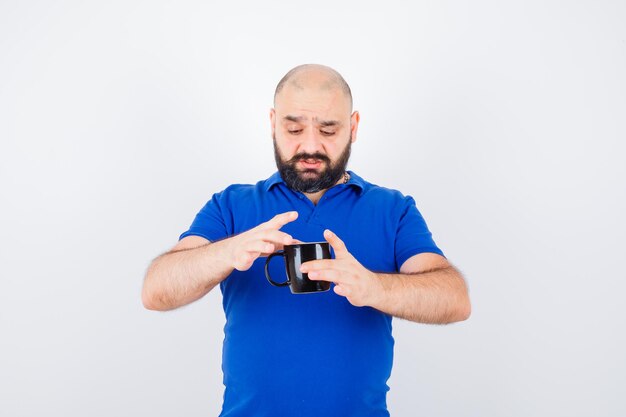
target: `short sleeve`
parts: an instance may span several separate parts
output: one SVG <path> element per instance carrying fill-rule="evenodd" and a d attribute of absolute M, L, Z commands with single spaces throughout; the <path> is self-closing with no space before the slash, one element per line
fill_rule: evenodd
<path fill-rule="evenodd" d="M 424 219 L 418 210 L 412 197 L 408 196 L 404 197 L 402 214 L 399 220 L 395 243 L 395 256 L 398 271 L 407 259 L 415 255 L 428 252 L 438 254 L 444 256 L 443 252 L 439 249 L 435 243 Z"/>
<path fill-rule="evenodd" d="M 200 236 L 212 242 L 222 239 L 228 236 L 228 232 L 225 224 L 224 215 L 222 211 L 221 203 L 222 193 L 215 193 L 212 197 L 197 214 L 190 227 L 188 230 L 180 235 L 179 240 L 191 235 Z"/>

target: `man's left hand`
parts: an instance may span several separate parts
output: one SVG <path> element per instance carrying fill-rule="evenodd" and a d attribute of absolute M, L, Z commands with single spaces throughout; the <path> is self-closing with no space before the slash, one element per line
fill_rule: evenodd
<path fill-rule="evenodd" d="M 353 306 L 373 306 L 376 299 L 382 295 L 383 289 L 380 279 L 372 272 L 359 263 L 348 251 L 343 241 L 330 230 L 324 230 L 324 236 L 334 250 L 336 259 L 325 259 L 306 262 L 302 264 L 300 270 L 308 275 L 309 279 L 327 281 L 335 283 L 334 292 L 339 295 L 346 297 Z"/>

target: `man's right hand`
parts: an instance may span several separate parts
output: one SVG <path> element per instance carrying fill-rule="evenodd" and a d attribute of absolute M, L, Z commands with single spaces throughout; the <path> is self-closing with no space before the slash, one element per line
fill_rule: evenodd
<path fill-rule="evenodd" d="M 295 211 L 291 211 L 276 215 L 271 219 L 245 232 L 224 241 L 228 245 L 227 250 L 228 258 L 229 262 L 233 268 L 239 271 L 245 271 L 249 269 L 255 260 L 261 256 L 266 256 L 273 252 L 283 249 L 283 246 L 299 242 L 290 235 L 279 230 L 285 225 L 297 219 L 299 213 Z"/>
<path fill-rule="evenodd" d="M 284 225 L 297 219 L 298 213 L 294 211 L 280 214 L 256 227 L 238 235 L 213 243 L 199 236 L 192 235 L 181 239 L 173 249 L 153 260 L 147 271 L 142 292 L 142 299 L 145 307 L 152 310 L 170 310 L 190 303 L 202 297 L 223 280 L 235 269 L 242 271 L 248 270 L 256 259 L 283 248 L 284 245 L 298 242 L 289 235 L 278 230 Z"/>

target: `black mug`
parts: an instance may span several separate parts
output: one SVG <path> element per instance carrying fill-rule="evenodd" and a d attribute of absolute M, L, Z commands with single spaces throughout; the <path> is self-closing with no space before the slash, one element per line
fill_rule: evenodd
<path fill-rule="evenodd" d="M 292 293 L 296 294 L 329 291 L 330 286 L 330 282 L 324 281 L 315 281 L 309 280 L 308 274 L 300 272 L 300 267 L 303 263 L 314 260 L 325 259 L 331 259 L 330 248 L 328 242 L 312 242 L 289 245 L 285 245 L 283 250 L 270 254 L 267 258 L 265 264 L 265 274 L 268 281 L 273 285 L 278 287 L 289 286 Z M 280 283 L 273 281 L 270 276 L 269 269 L 270 260 L 275 256 L 284 256 L 287 276 L 287 281 Z"/>

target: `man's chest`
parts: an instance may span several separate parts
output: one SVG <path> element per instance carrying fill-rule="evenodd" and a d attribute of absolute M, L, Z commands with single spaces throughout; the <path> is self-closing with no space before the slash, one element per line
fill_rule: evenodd
<path fill-rule="evenodd" d="M 284 226 L 281 230 L 304 242 L 324 241 L 323 235 L 324 229 L 330 229 L 343 240 L 351 254 L 368 269 L 380 272 L 395 272 L 395 234 L 398 222 L 397 216 L 383 204 L 372 200 L 353 198 L 349 195 L 337 195 L 326 199 L 322 198 L 318 204 L 314 205 L 304 199 L 280 196 L 269 196 L 263 199 L 257 199 L 254 205 L 245 206 L 246 202 L 242 201 L 237 214 L 233 216 L 232 234 L 237 234 L 250 229 L 280 213 L 293 210 L 299 213 L 298 219 Z"/>

